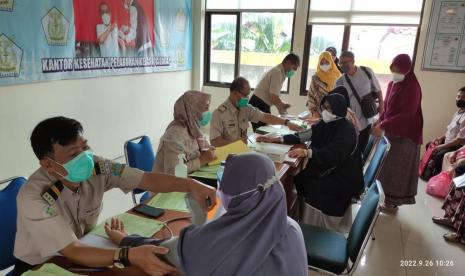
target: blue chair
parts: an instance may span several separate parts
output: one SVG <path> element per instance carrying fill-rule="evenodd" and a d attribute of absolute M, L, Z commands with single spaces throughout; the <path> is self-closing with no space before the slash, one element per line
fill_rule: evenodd
<path fill-rule="evenodd" d="M 300 224 L 304 238 L 306 250 L 307 250 L 308 268 L 315 271 L 333 275 L 351 275 L 355 270 L 358 264 L 378 218 L 380 210 L 379 206 L 384 199 L 382 195 L 383 193 L 380 183 L 377 180 L 376 185 L 372 185 L 363 200 L 347 238 L 342 234 L 338 232 L 304 224 Z"/>
<path fill-rule="evenodd" d="M 17 213 L 17 209 L 16 198 L 20 188 L 27 180 L 22 177 L 14 177 L 4 180 L 0 180 L 0 184 L 9 183 L 3 190 L 0 190 L 0 220 L 2 225 L 0 228 L 0 270 L 7 269 L 15 264 L 15 259 L 13 255 L 15 237 L 16 233 Z"/>
<path fill-rule="evenodd" d="M 155 160 L 155 156 L 153 151 L 152 144 L 149 137 L 145 135 L 143 135 L 131 139 L 125 142 L 124 147 L 126 162 L 130 167 L 134 167 L 147 172 L 151 172 Z M 132 197 L 134 205 L 137 205 L 136 194 L 145 193 L 141 196 L 140 203 L 148 198 L 149 194 L 143 190 L 139 189 L 134 189 L 132 192 Z"/>
<path fill-rule="evenodd" d="M 364 179 L 365 187 L 368 189 L 378 176 L 381 170 L 386 157 L 390 149 L 390 143 L 386 137 L 382 137 L 376 144 L 374 151 L 366 169 L 364 173 Z"/>
<path fill-rule="evenodd" d="M 368 142 L 362 153 L 362 164 L 365 165 L 371 154 L 374 146 L 379 140 L 379 139 L 376 135 L 370 134 Z"/>

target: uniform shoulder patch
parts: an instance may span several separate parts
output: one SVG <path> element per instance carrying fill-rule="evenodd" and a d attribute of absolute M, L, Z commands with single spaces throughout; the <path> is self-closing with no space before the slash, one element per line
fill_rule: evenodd
<path fill-rule="evenodd" d="M 222 113 L 226 111 L 227 109 L 228 108 L 224 105 L 221 105 L 218 109 L 218 111 Z"/>

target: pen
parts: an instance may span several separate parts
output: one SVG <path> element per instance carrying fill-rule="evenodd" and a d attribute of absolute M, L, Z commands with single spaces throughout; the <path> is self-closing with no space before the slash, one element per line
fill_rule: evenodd
<path fill-rule="evenodd" d="M 82 268 L 72 267 L 68 269 L 68 270 L 76 272 L 103 272 L 104 270 L 104 268 Z"/>

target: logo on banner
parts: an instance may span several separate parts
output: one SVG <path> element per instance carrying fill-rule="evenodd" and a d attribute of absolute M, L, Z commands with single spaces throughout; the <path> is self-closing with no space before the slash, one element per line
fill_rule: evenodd
<path fill-rule="evenodd" d="M 0 78 L 9 77 L 15 77 L 19 76 L 22 56 L 22 49 L 16 45 L 13 41 L 3 34 L 1 34 L 0 37 Z"/>
<path fill-rule="evenodd" d="M 14 4 L 14 0 L 0 0 L 0 11 L 10 11 L 10 13 L 13 9 Z"/>
<path fill-rule="evenodd" d="M 48 45 L 55 46 L 63 46 L 67 44 L 68 33 L 70 25 L 69 21 L 65 17 L 62 12 L 55 7 L 51 8 L 47 13 L 42 19 L 42 25 L 46 38 Z"/>

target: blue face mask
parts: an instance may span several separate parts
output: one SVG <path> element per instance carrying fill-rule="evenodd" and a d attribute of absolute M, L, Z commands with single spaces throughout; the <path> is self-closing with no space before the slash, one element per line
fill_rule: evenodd
<path fill-rule="evenodd" d="M 209 111 L 205 111 L 202 115 L 200 119 L 198 120 L 198 124 L 201 126 L 207 126 L 210 121 L 212 117 L 212 113 Z"/>
<path fill-rule="evenodd" d="M 78 183 L 84 181 L 88 179 L 92 176 L 93 168 L 94 168 L 93 153 L 90 149 L 82 152 L 77 156 L 63 165 L 68 174 L 68 175 L 64 177 L 67 180 L 74 183 Z"/>
<path fill-rule="evenodd" d="M 340 66 L 342 72 L 347 74 L 350 70 L 350 67 L 346 65 L 342 65 L 344 66 Z"/>

